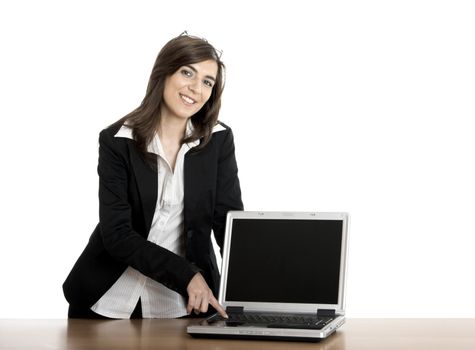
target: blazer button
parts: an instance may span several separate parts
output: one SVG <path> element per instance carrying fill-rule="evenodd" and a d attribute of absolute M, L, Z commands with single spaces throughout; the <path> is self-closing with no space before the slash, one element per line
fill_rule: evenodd
<path fill-rule="evenodd" d="M 190 239 L 191 239 L 191 238 L 193 235 L 193 230 L 188 230 L 187 233 L 187 238 Z"/>

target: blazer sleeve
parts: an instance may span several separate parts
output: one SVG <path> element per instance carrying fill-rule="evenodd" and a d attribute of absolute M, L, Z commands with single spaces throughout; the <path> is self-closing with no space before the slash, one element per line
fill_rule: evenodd
<path fill-rule="evenodd" d="M 232 130 L 228 128 L 223 142 L 220 149 L 218 163 L 217 183 L 215 205 L 213 220 L 213 230 L 217 243 L 219 246 L 222 254 L 224 239 L 224 235 L 227 212 L 231 210 L 244 210 L 241 194 L 240 184 L 238 176 L 238 169 L 235 154 L 235 148 Z"/>
<path fill-rule="evenodd" d="M 132 210 L 128 200 L 128 169 L 130 165 L 127 155 L 128 146 L 123 139 L 117 139 L 106 129 L 101 132 L 99 139 L 99 162 L 98 167 L 99 181 L 99 209 L 101 233 L 104 247 L 113 258 L 134 268 L 149 277 L 187 297 L 187 286 L 190 280 L 199 269 L 183 258 L 166 249 L 147 240 L 133 229 L 131 220 Z"/>

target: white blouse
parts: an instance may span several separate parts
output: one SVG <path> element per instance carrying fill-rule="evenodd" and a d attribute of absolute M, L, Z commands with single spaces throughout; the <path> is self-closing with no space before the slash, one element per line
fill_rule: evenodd
<path fill-rule="evenodd" d="M 143 318 L 174 318 L 183 316 L 187 314 L 186 309 L 187 301 L 183 296 L 160 283 L 145 276 L 133 268 L 129 266 L 120 277 L 112 286 L 91 308 L 94 312 L 110 318 L 130 318 L 130 317 L 140 297 L 141 301 L 142 313 Z M 178 152 L 174 172 L 167 160 L 158 133 L 148 148 L 149 152 L 157 154 L 158 166 L 158 191 L 157 202 L 151 227 L 147 240 L 171 251 L 180 256 L 184 256 L 183 218 L 184 200 L 184 157 L 187 151 L 199 144 L 199 140 L 183 145 Z M 124 124 L 115 136 L 133 139 L 131 128 Z M 187 134 L 192 133 L 192 125 L 190 120 L 187 125 Z"/>

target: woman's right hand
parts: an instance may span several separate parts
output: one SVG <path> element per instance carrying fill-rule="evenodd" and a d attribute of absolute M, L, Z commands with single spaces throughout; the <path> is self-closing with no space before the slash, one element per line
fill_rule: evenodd
<path fill-rule="evenodd" d="M 204 278 L 200 273 L 196 273 L 189 283 L 187 287 L 188 296 L 189 296 L 188 302 L 187 309 L 189 315 L 193 309 L 196 314 L 201 312 L 204 313 L 208 311 L 208 305 L 212 305 L 222 317 L 227 318 L 228 317 L 225 311 L 214 296 L 211 290 L 208 286 Z"/>

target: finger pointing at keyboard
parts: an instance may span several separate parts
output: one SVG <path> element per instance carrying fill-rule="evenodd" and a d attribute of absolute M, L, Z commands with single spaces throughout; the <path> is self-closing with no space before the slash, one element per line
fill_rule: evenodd
<path fill-rule="evenodd" d="M 189 315 L 193 310 L 196 314 L 200 313 L 204 313 L 208 311 L 208 306 L 212 305 L 222 317 L 227 318 L 228 317 L 225 311 L 214 296 L 211 290 L 208 286 L 204 278 L 200 273 L 196 273 L 189 283 L 187 287 L 188 296 L 189 298 L 188 300 L 187 311 Z"/>

